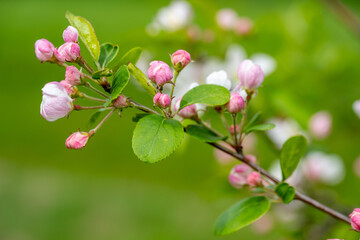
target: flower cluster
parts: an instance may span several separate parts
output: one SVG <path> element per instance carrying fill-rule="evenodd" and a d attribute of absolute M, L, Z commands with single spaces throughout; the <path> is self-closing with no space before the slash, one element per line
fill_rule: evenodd
<path fill-rule="evenodd" d="M 49 41 L 45 39 L 40 39 L 35 42 L 35 52 L 38 59 L 42 62 L 47 62 L 45 61 L 54 62 L 72 62 L 76 61 L 81 58 L 80 52 L 80 48 L 77 43 L 78 39 L 78 32 L 76 28 L 69 26 L 63 33 L 63 38 L 65 43 L 58 48 L 55 48 L 53 44 Z"/>
<path fill-rule="evenodd" d="M 302 201 L 302 195 L 297 192 L 294 187 L 289 185 L 291 176 L 296 174 L 295 169 L 306 152 L 307 140 L 302 134 L 286 139 L 280 137 L 271 140 L 282 145 L 280 159 L 281 181 L 260 167 L 254 155 L 243 155 L 244 141 L 253 131 L 265 131 L 273 129 L 275 125 L 271 123 L 257 124 L 258 114 L 248 119 L 248 109 L 250 101 L 255 97 L 264 80 L 264 72 L 261 66 L 248 59 L 236 63 L 237 77 L 236 82 L 230 80 L 226 71 L 212 69 L 212 73 L 207 76 L 205 85 L 194 82 L 185 85 L 186 91 L 180 94 L 176 92 L 178 76 L 191 65 L 191 56 L 186 50 L 177 50 L 171 56 L 171 65 L 159 60 L 150 62 L 145 75 L 136 65 L 142 50 L 135 48 L 126 53 L 113 68 L 108 67 L 108 63 L 116 58 L 119 46 L 108 43 L 100 45 L 94 32 L 86 37 L 81 33 L 84 44 L 90 52 L 95 66 L 91 66 L 82 56 L 78 42 L 79 33 L 77 29 L 85 29 L 93 31 L 91 24 L 86 21 L 76 22 L 78 28 L 69 25 L 63 32 L 64 44 L 57 48 L 45 38 L 35 42 L 35 56 L 42 62 L 54 63 L 65 68 L 65 79 L 59 82 L 48 82 L 42 89 L 43 96 L 40 108 L 41 115 L 48 121 L 54 121 L 70 115 L 74 110 L 98 110 L 90 117 L 93 125 L 102 112 L 108 111 L 107 115 L 93 128 L 88 131 L 76 131 L 66 139 L 65 146 L 69 149 L 83 149 L 89 140 L 116 111 L 120 116 L 125 108 L 134 108 L 143 112 L 134 116 L 133 121 L 137 123 L 132 140 L 133 151 L 142 161 L 152 163 L 159 161 L 168 156 L 180 145 L 185 133 L 201 141 L 208 143 L 243 162 L 233 167 L 228 177 L 230 184 L 238 190 L 247 186 L 249 190 L 260 195 L 248 198 L 235 205 L 235 207 L 243 206 L 249 211 L 259 205 L 259 212 L 263 211 L 258 217 L 266 213 L 272 201 L 289 203 L 296 198 Z M 304 164 L 305 174 L 310 181 L 331 180 L 337 172 L 324 173 L 329 162 L 339 162 L 336 156 L 325 156 L 317 154 L 309 154 Z M 313 116 L 309 122 L 309 128 L 313 136 L 318 139 L 326 138 L 331 130 L 332 121 L 329 112 L 319 112 Z M 124 95 L 124 90 L 130 80 L 130 75 L 152 96 L 152 108 L 141 104 Z M 218 24 L 225 30 L 238 30 L 243 34 L 249 32 L 236 25 L 240 20 L 235 13 L 227 9 L 220 11 L 217 16 Z M 357 207 L 350 215 L 350 220 L 340 214 L 328 213 L 350 224 L 354 230 L 360 231 L 360 211 Z M 224 135 L 214 128 L 211 121 L 202 116 L 204 112 L 216 115 L 228 132 Z M 215 233 L 222 236 L 238 229 L 231 224 L 225 226 L 221 217 Z M 80 97 L 101 104 L 94 106 L 81 106 L 75 103 Z M 93 92 L 97 97 L 85 94 L 83 88 Z M 326 207 L 319 207 L 320 203 L 312 204 L 326 212 Z M 304 203 L 312 203 L 308 198 L 303 198 Z M 67 13 L 69 20 L 74 18 L 73 14 Z M 359 109 L 356 102 L 354 108 L 355 112 Z M 225 217 L 235 217 L 226 212 Z M 292 127 L 284 126 L 285 131 Z M 249 218 L 249 223 L 255 220 Z M 96 86 L 90 85 L 95 82 Z"/>
<path fill-rule="evenodd" d="M 35 53 L 37 58 L 42 62 L 58 63 L 58 65 L 66 68 L 65 73 L 65 80 L 58 82 L 48 82 L 42 89 L 42 93 L 43 95 L 40 110 L 41 115 L 48 121 L 55 121 L 59 119 L 70 115 L 73 110 L 100 109 L 104 109 L 104 106 L 94 106 L 88 107 L 76 105 L 73 102 L 78 98 L 85 98 L 93 101 L 105 103 L 106 100 L 89 96 L 84 93 L 80 92 L 77 86 L 82 86 L 91 89 L 103 97 L 109 97 L 104 93 L 102 93 L 84 80 L 86 79 L 97 82 L 90 76 L 83 73 L 79 69 L 74 66 L 69 66 L 64 62 L 76 63 L 85 68 L 91 74 L 93 71 L 82 57 L 80 52 L 80 48 L 78 44 L 78 38 L 79 34 L 77 29 L 72 26 L 68 26 L 63 32 L 63 38 L 65 43 L 58 48 L 55 48 L 52 43 L 45 39 L 37 40 L 35 44 Z M 90 133 L 77 131 L 68 137 L 65 143 L 66 147 L 70 149 L 80 149 L 86 146 L 88 139 L 95 133 L 99 126 L 96 128 L 88 132 Z M 114 100 L 111 108 L 116 108 L 120 109 L 128 106 L 127 98 L 121 95 Z"/>
<path fill-rule="evenodd" d="M 242 188 L 246 185 L 254 187 L 261 186 L 266 183 L 262 180 L 261 174 L 257 172 L 252 170 L 248 165 L 244 164 L 239 164 L 237 165 L 236 165 L 232 168 L 228 178 L 231 185 L 236 188 L 238 189 Z M 252 155 L 247 155 L 246 158 L 253 163 L 256 164 L 256 157 Z"/>

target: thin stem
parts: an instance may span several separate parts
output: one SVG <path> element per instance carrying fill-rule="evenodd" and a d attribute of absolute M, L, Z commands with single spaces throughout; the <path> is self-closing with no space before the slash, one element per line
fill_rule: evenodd
<path fill-rule="evenodd" d="M 236 129 L 237 121 L 237 115 L 235 112 L 233 115 L 232 113 L 233 121 L 233 130 L 234 128 L 233 132 L 234 130 L 233 136 L 234 134 L 234 143 L 237 150 L 239 145 L 238 144 L 237 133 Z"/>
<path fill-rule="evenodd" d="M 88 72 L 92 75 L 94 72 L 94 71 L 91 67 L 82 56 L 81 56 L 79 60 L 77 62 L 79 65 L 80 66 L 82 67 Z"/>
<path fill-rule="evenodd" d="M 297 191 L 296 190 L 295 198 L 324 212 L 339 220 L 340 220 L 348 224 L 352 224 L 351 223 L 350 219 L 341 213 L 334 210 L 305 195 Z M 265 170 L 256 164 L 253 163 L 246 158 L 245 157 L 241 152 L 238 153 L 234 152 L 227 148 L 218 144 L 219 143 L 207 143 L 222 151 L 232 156 L 237 159 L 246 164 L 253 169 L 257 171 L 267 178 L 273 182 L 277 184 L 281 182 L 280 181 Z"/>
<path fill-rule="evenodd" d="M 55 62 L 60 66 L 67 68 L 68 66 L 66 63 L 58 61 Z"/>
<path fill-rule="evenodd" d="M 80 92 L 79 97 L 88 99 L 94 101 L 105 103 L 107 101 L 102 99 L 101 99 L 86 95 L 85 93 L 81 93 Z"/>
<path fill-rule="evenodd" d="M 179 74 L 180 73 L 176 70 L 175 69 L 173 83 L 171 92 L 170 97 L 171 101 L 173 98 L 174 89 L 175 87 L 177 78 Z M 169 110 L 170 115 L 171 113 L 171 105 L 170 103 Z"/>
<path fill-rule="evenodd" d="M 93 130 L 90 131 L 93 131 L 95 133 L 102 125 L 114 112 L 116 109 L 117 108 L 112 108 L 112 109 L 104 118 Z"/>
<path fill-rule="evenodd" d="M 225 136 L 221 134 L 221 133 L 216 130 L 212 128 L 206 124 L 200 119 L 198 118 L 193 119 L 199 124 L 203 126 L 215 134 L 219 137 L 224 139 L 225 137 Z M 235 148 L 234 144 L 233 144 L 227 140 L 222 140 L 226 143 Z"/>
<path fill-rule="evenodd" d="M 341 21 L 359 37 L 360 37 L 360 21 L 358 17 L 352 12 L 350 8 L 345 5 L 342 1 L 338 0 L 322 0 L 325 4 L 326 5 L 339 17 Z"/>
<path fill-rule="evenodd" d="M 177 78 L 179 74 L 179 72 L 177 71 L 175 71 L 174 74 L 173 84 L 170 96 L 170 99 L 172 99 L 173 95 L 176 82 Z"/>
<path fill-rule="evenodd" d="M 135 107 L 142 111 L 149 113 L 150 113 L 154 114 L 159 115 L 159 113 L 143 105 L 132 100 L 129 100 L 129 101 L 133 107 Z"/>
<path fill-rule="evenodd" d="M 239 129 L 240 140 L 239 140 L 241 145 L 242 142 L 243 140 L 242 134 L 243 136 L 243 132 L 245 125 L 247 114 L 249 103 L 252 97 L 253 92 L 248 92 L 247 95 L 246 102 L 245 100 L 245 105 L 242 118 L 241 121 Z"/>
<path fill-rule="evenodd" d="M 86 106 L 74 105 L 74 110 L 86 110 L 97 109 L 101 109 L 105 107 L 103 105 L 99 106 Z"/>
<path fill-rule="evenodd" d="M 225 127 L 229 130 L 229 125 L 225 117 L 225 116 L 222 111 L 218 114 L 220 114 L 220 117 Z M 229 132 L 230 134 L 230 131 Z"/>
<path fill-rule="evenodd" d="M 91 83 L 86 82 L 84 86 L 87 87 L 93 91 L 106 98 L 109 98 L 109 96 L 97 89 L 90 84 Z"/>
<path fill-rule="evenodd" d="M 83 76 L 88 79 L 94 82 L 94 83 L 99 84 L 99 80 L 98 82 L 96 79 L 94 79 L 90 76 L 85 73 L 82 73 Z"/>

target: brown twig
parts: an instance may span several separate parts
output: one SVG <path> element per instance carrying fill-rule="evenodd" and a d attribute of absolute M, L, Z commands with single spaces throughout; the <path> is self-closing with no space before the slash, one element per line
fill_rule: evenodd
<path fill-rule="evenodd" d="M 297 191 L 296 190 L 295 198 L 324 212 L 339 220 L 340 220 L 348 224 L 351 224 L 350 219 L 341 213 L 334 210 L 326 206 L 307 196 Z M 225 147 L 220 145 L 217 143 L 207 143 L 218 149 L 232 156 L 237 159 L 246 164 L 263 175 L 264 176 L 269 179 L 275 183 L 280 183 L 280 181 L 265 170 L 264 169 L 245 158 L 245 157 L 241 152 L 237 153 Z"/>
<path fill-rule="evenodd" d="M 339 0 L 320 0 L 333 11 L 333 13 L 337 15 L 342 22 L 349 28 L 353 31 L 354 31 L 357 36 L 360 37 L 360 21 L 358 17 L 342 2 Z"/>

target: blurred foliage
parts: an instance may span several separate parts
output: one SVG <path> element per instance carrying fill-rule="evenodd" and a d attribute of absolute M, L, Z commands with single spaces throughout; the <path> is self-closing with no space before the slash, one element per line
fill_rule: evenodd
<path fill-rule="evenodd" d="M 245 190 L 239 193 L 227 184 L 227 175 L 230 167 L 222 167 L 213 159 L 213 148 L 194 139 L 186 139 L 180 151 L 158 164 L 145 164 L 137 159 L 131 149 L 132 130 L 136 124 L 131 121 L 134 111 L 126 111 L 120 117 L 112 117 L 83 151 L 70 151 L 65 148 L 64 142 L 69 133 L 85 127 L 91 112 L 74 113 L 67 119 L 62 119 L 52 123 L 44 121 L 39 113 L 42 86 L 47 82 L 63 80 L 65 70 L 46 63 L 40 64 L 35 57 L 33 46 L 38 38 L 47 38 L 57 46 L 62 44 L 62 32 L 68 24 L 64 16 L 67 10 L 86 18 L 93 24 L 100 43 L 111 42 L 120 46 L 119 56 L 132 47 L 140 46 L 148 49 L 161 60 L 169 61 L 167 54 L 180 48 L 195 52 L 193 56 L 195 60 L 208 55 L 223 56 L 226 49 L 220 40 L 198 46 L 191 44 L 180 33 L 177 41 L 171 36 L 149 37 L 144 30 L 160 7 L 167 5 L 168 1 L 68 1 L 34 1 L 2 1 L 0 11 L 2 86 L 0 90 L 1 103 L 0 148 L 0 239 L 88 239 L 175 239 L 214 239 L 212 227 L 217 216 L 225 209 L 247 194 Z M 309 117 L 318 110 L 328 110 L 333 116 L 333 132 L 326 140 L 312 142 L 309 147 L 340 155 L 345 162 L 347 173 L 344 181 L 333 187 L 318 185 L 309 194 L 323 202 L 346 213 L 356 206 L 360 206 L 358 185 L 359 181 L 353 171 L 353 162 L 360 153 L 360 122 L 350 107 L 353 101 L 360 98 L 359 77 L 360 39 L 350 30 L 320 1 L 305 0 L 291 1 L 267 1 L 263 0 L 225 1 L 216 0 L 202 1 L 191 1 L 195 11 L 195 21 L 199 26 L 216 28 L 214 17 L 216 10 L 225 7 L 234 8 L 240 15 L 250 17 L 255 22 L 255 32 L 251 37 L 235 39 L 248 53 L 263 52 L 272 55 L 278 63 L 277 70 L 266 79 L 250 111 L 262 110 L 264 120 L 272 116 L 293 117 L 306 130 Z M 296 222 L 281 223 L 273 222 L 274 228 L 262 235 L 251 226 L 222 239 L 316 239 L 335 238 L 358 239 L 359 235 L 351 231 L 346 231 L 350 228 L 307 206 Z M 263 167 L 268 167 L 278 156 L 260 133 L 257 144 L 257 154 Z M 147 96 L 139 94 L 135 86 L 128 86 L 126 93 L 141 102 L 150 101 Z M 360 1 L 343 1 L 360 16 Z M 269 214 L 282 214 L 275 208 Z"/>

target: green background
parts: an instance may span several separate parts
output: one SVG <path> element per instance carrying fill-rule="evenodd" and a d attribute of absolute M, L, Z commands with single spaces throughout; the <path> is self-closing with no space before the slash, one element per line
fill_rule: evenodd
<path fill-rule="evenodd" d="M 146 164 L 137 159 L 131 149 L 132 130 L 136 126 L 131 120 L 134 111 L 125 111 L 121 118 L 113 116 L 92 139 L 84 150 L 74 151 L 65 149 L 64 142 L 70 133 L 80 128 L 85 131 L 90 112 L 77 112 L 66 118 L 51 123 L 44 120 L 39 113 L 42 86 L 47 82 L 64 80 L 64 69 L 45 63 L 41 65 L 34 55 L 34 43 L 37 39 L 46 38 L 58 46 L 62 43 L 62 32 L 68 24 L 64 16 L 67 9 L 86 18 L 93 24 L 100 42 L 119 43 L 120 54 L 137 45 L 150 49 L 160 59 L 168 61 L 167 53 L 183 48 L 191 52 L 200 49 L 212 55 L 224 55 L 222 49 L 210 44 L 202 46 L 188 46 L 175 36 L 152 38 L 145 33 L 145 28 L 160 7 L 167 5 L 168 1 L 35 1 L 2 1 L 0 9 L 1 102 L 0 147 L 0 239 L 12 240 L 55 239 L 125 239 L 173 239 L 217 239 L 213 235 L 213 224 L 220 213 L 245 195 L 245 191 L 239 192 L 231 188 L 227 182 L 228 167 L 222 167 L 214 160 L 212 147 L 192 139 L 187 139 L 176 153 L 167 159 L 156 164 Z M 339 20 L 322 1 L 299 0 L 295 1 L 193 1 L 196 22 L 203 27 L 215 27 L 214 15 L 217 8 L 232 7 L 241 15 L 250 17 L 255 23 L 255 35 L 239 41 L 249 53 L 264 52 L 273 56 L 278 62 L 277 71 L 266 79 L 253 106 L 253 111 L 260 108 L 265 119 L 273 116 L 289 116 L 295 118 L 305 129 L 310 115 L 319 110 L 329 110 L 333 117 L 333 132 L 325 141 L 311 143 L 310 148 L 338 154 L 344 159 L 347 173 L 343 182 L 333 187 L 316 185 L 310 194 L 331 206 L 348 214 L 355 207 L 360 207 L 359 178 L 353 173 L 353 162 L 360 153 L 360 121 L 351 109 L 353 101 L 360 98 L 360 39 Z M 300 214 L 297 223 L 280 223 L 275 219 L 273 229 L 264 235 L 259 235 L 251 226 L 222 239 L 317 239 L 335 238 L 358 239 L 358 234 L 349 230 L 349 226 L 335 221 L 308 206 Z M 260 140 L 257 147 L 257 154 L 263 167 L 268 167 L 277 157 L 266 143 Z M 127 94 L 142 102 L 151 101 L 131 85 L 127 90 Z M 356 14 L 360 14 L 360 2 L 355 1 L 345 1 Z"/>

